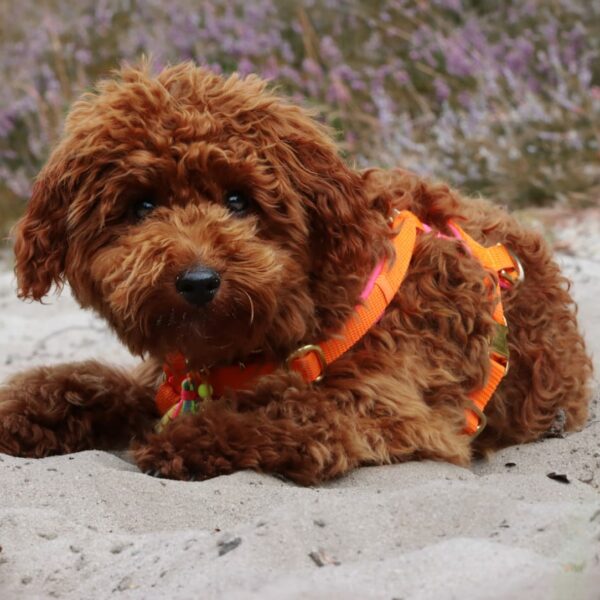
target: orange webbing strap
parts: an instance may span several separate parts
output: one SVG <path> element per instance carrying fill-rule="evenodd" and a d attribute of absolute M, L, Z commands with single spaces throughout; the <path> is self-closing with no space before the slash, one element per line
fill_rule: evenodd
<path fill-rule="evenodd" d="M 170 408 L 176 404 L 177 404 L 180 399 L 180 394 L 175 391 L 175 387 L 165 382 L 163 382 L 158 389 L 155 396 L 155 403 L 159 413 L 162 416 L 167 413 Z"/>
<path fill-rule="evenodd" d="M 276 369 L 276 365 L 268 362 L 257 362 L 249 364 L 226 366 L 213 369 L 210 373 L 209 381 L 213 388 L 215 396 L 219 397 L 223 395 L 227 388 L 234 390 L 243 390 L 251 388 L 255 381 L 259 378 L 274 372 Z"/>
<path fill-rule="evenodd" d="M 462 240 L 467 246 L 474 256 L 481 262 L 484 267 L 492 270 L 497 273 L 503 272 L 507 274 L 518 273 L 519 268 L 513 256 L 505 246 L 500 243 L 490 247 L 485 247 L 478 243 L 461 228 L 456 223 L 452 222 L 451 226 L 460 233 Z"/>
<path fill-rule="evenodd" d="M 249 388 L 260 377 L 272 373 L 275 369 L 275 365 L 267 362 L 259 362 L 245 366 L 235 365 L 213 368 L 206 376 L 216 397 L 222 396 L 226 389 L 241 390 Z M 163 380 L 156 393 L 155 402 L 159 412 L 162 416 L 181 399 L 180 392 L 182 383 L 189 373 L 185 357 L 180 353 L 173 353 L 168 356 L 163 368 Z M 199 377 L 198 373 L 194 374 Z"/>
<path fill-rule="evenodd" d="M 472 408 L 467 409 L 465 433 L 472 435 L 478 435 L 485 426 L 486 420 L 484 413 L 485 408 L 509 367 L 506 337 L 506 321 L 501 300 L 501 286 L 496 282 L 493 293 L 497 300 L 492 316 L 497 324 L 497 336 L 503 337 L 500 349 L 496 339 L 492 340 L 490 344 L 490 365 L 488 377 L 484 387 L 469 394 L 469 398 L 472 403 Z M 491 270 L 505 278 L 515 281 L 519 275 L 521 268 L 506 247 L 500 244 L 487 248 L 478 243 L 454 223 L 452 225 L 460 234 L 462 240 L 484 268 Z M 513 274 L 517 275 L 513 280 Z"/>
<path fill-rule="evenodd" d="M 418 229 L 424 228 L 419 219 L 409 211 L 401 211 L 394 221 L 394 227 L 401 225 L 401 229 L 393 241 L 396 256 L 391 266 L 385 265 L 375 282 L 372 291 L 362 304 L 357 305 L 355 311 L 338 334 L 333 338 L 317 345 L 311 345 L 301 348 L 290 356 L 287 363 L 290 368 L 300 373 L 307 382 L 317 381 L 322 377 L 325 367 L 337 359 L 361 339 L 365 334 L 378 320 L 394 297 L 406 275 L 413 253 Z"/>
<path fill-rule="evenodd" d="M 502 364 L 490 356 L 490 369 L 487 381 L 484 387 L 469 394 L 469 398 L 475 408 L 466 410 L 466 418 L 465 433 L 469 435 L 479 434 L 485 425 L 486 420 L 484 412 L 486 406 L 507 371 L 507 364 Z"/>

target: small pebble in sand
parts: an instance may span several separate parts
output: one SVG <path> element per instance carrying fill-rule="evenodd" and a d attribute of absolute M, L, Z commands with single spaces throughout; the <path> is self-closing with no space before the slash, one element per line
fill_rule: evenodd
<path fill-rule="evenodd" d="M 323 567 L 329 565 L 339 566 L 341 564 L 339 560 L 332 556 L 327 554 L 323 548 L 320 548 L 316 551 L 311 551 L 308 555 L 318 567 Z"/>
<path fill-rule="evenodd" d="M 242 543 L 242 539 L 240 537 L 236 537 L 232 539 L 224 540 L 218 542 L 219 551 L 218 552 L 219 556 L 222 556 L 230 552 L 236 548 Z"/>
<path fill-rule="evenodd" d="M 559 482 L 564 484 L 568 484 L 571 482 L 570 481 L 566 474 L 561 474 L 553 472 L 547 474 L 547 477 L 551 479 Z"/>
<path fill-rule="evenodd" d="M 259 521 L 256 525 L 256 535 L 260 537 L 262 537 L 268 535 L 269 531 L 267 527 L 267 522 L 263 521 Z"/>
<path fill-rule="evenodd" d="M 130 542 L 126 543 L 122 543 L 116 544 L 111 547 L 110 552 L 113 554 L 120 554 L 123 550 L 132 546 L 134 545 Z"/>
<path fill-rule="evenodd" d="M 186 551 L 188 551 L 192 546 L 198 542 L 197 538 L 192 538 L 184 542 L 183 549 Z"/>
<path fill-rule="evenodd" d="M 128 576 L 125 576 L 119 583 L 115 589 L 113 589 L 113 592 L 118 591 L 124 591 L 135 588 L 136 587 L 133 583 L 132 578 Z"/>

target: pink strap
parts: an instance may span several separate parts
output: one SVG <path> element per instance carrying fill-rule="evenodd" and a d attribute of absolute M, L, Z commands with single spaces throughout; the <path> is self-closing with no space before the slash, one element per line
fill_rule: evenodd
<path fill-rule="evenodd" d="M 384 265 L 384 261 L 380 261 L 376 266 L 365 286 L 360 296 L 360 300 L 365 300 L 370 294 L 374 286 L 377 279 L 381 273 L 383 269 Z"/>

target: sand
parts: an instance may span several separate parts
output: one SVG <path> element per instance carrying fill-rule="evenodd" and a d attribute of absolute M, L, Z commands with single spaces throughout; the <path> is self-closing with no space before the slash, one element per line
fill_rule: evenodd
<path fill-rule="evenodd" d="M 141 475 L 126 453 L 86 452 L 38 460 L 0 456 L 0 599 L 41 598 L 86 599 L 106 598 L 351 599 L 425 599 L 600 598 L 600 424 L 597 397 L 592 418 L 584 432 L 507 449 L 466 469 L 442 463 L 424 462 L 359 469 L 346 477 L 318 488 L 302 488 L 266 475 L 244 472 L 203 482 L 174 482 Z M 97 319 L 77 307 L 67 292 L 44 306 L 16 301 L 12 275 L 6 266 L 0 273 L 0 379 L 30 365 L 93 357 L 122 362 L 135 362 Z M 592 212 L 593 218 L 563 219 L 560 231 L 552 233 L 565 271 L 573 280 L 582 326 L 600 370 L 600 249 L 600 217 Z"/>

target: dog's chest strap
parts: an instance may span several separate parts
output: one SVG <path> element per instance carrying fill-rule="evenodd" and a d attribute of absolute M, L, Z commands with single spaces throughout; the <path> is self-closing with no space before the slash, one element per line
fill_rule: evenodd
<path fill-rule="evenodd" d="M 332 363 L 358 342 L 379 319 L 394 297 L 406 275 L 414 250 L 417 234 L 430 232 L 431 228 L 423 223 L 410 211 L 398 212 L 391 225 L 399 230 L 393 241 L 395 252 L 394 262 L 378 264 L 360 297 L 361 302 L 336 337 L 317 344 L 305 345 L 292 352 L 282 364 L 260 363 L 216 368 L 207 373 L 188 373 L 185 358 L 180 354 L 170 355 L 164 367 L 163 382 L 157 391 L 156 404 L 162 418 L 157 427 L 158 431 L 181 413 L 199 411 L 209 404 L 214 396 L 219 397 L 228 389 L 238 390 L 251 388 L 258 378 L 282 368 L 299 373 L 307 383 L 318 382 L 323 378 L 327 365 Z M 489 374 L 485 387 L 469 394 L 470 404 L 466 412 L 465 434 L 477 435 L 485 425 L 484 408 L 508 369 L 507 328 L 500 297 L 500 288 L 512 285 L 522 277 L 522 267 L 516 258 L 502 245 L 485 248 L 476 242 L 454 223 L 449 223 L 449 228 L 468 250 L 485 268 L 498 274 L 497 282 L 489 278 L 489 284 L 497 300 L 493 316 L 497 324 L 496 334 L 490 345 L 490 363 Z"/>

